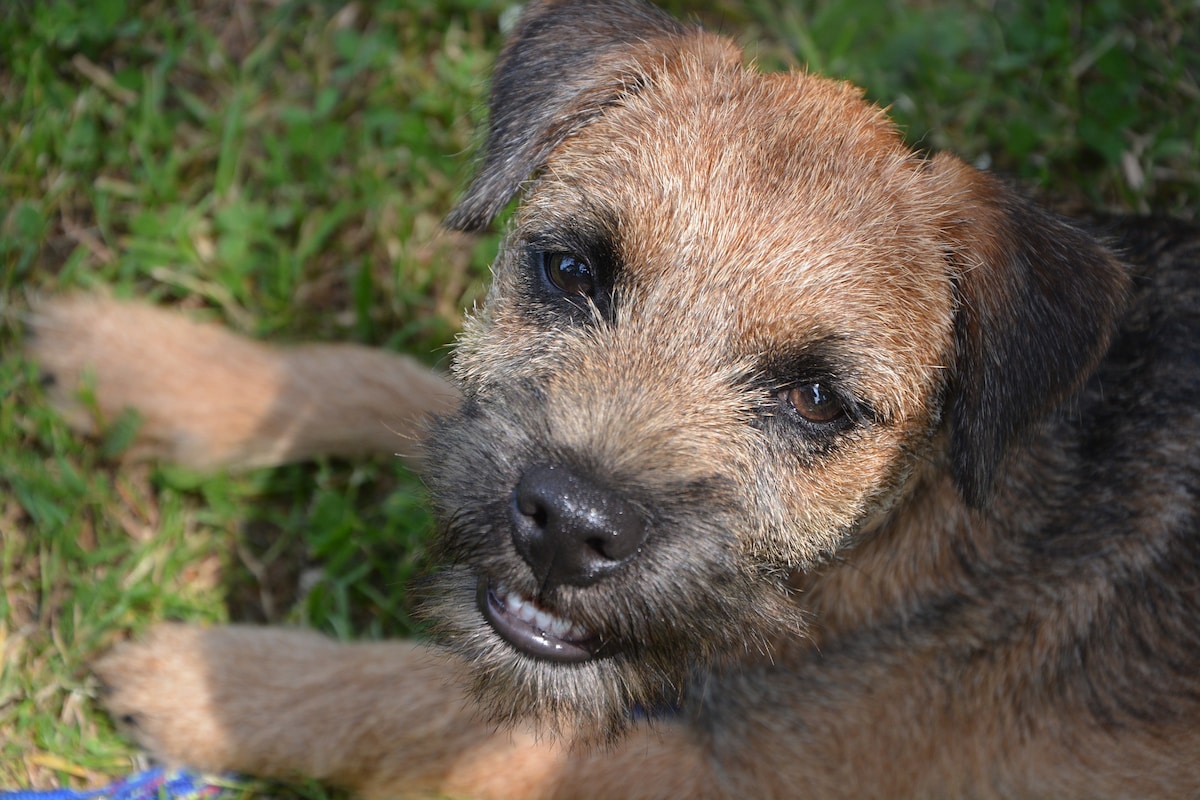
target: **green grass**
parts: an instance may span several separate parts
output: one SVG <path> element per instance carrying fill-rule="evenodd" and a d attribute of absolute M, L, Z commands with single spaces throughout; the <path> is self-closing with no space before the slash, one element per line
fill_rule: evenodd
<path fill-rule="evenodd" d="M 272 340 L 355 340 L 442 360 L 463 308 L 480 298 L 495 237 L 469 242 L 435 235 L 466 173 L 486 71 L 498 46 L 503 0 L 239 3 L 232 0 L 96 0 L 90 3 L 14 1 L 0 9 L 0 630 L 0 787 L 90 784 L 131 771 L 136 755 L 99 709 L 87 662 L 116 641 L 164 618 L 284 622 L 311 625 L 344 637 L 399 635 L 413 629 L 404 585 L 419 564 L 431 525 L 417 479 L 393 462 L 321 463 L 233 476 L 203 476 L 160 466 L 119 467 L 122 429 L 102 441 L 81 441 L 46 407 L 34 366 L 20 358 L 22 314 L 36 297 L 81 287 L 152 299 Z M 740 36 L 764 68 L 801 64 L 865 84 L 920 146 L 954 149 L 974 163 L 988 164 L 1065 205 L 1172 212 L 1195 218 L 1200 198 L 1200 5 L 1130 0 L 1059 2 L 709 0 L 701 4 L 672 0 L 670 7 Z M 322 790 L 300 785 L 291 791 L 313 798 Z"/>
<path fill-rule="evenodd" d="M 475 135 L 483 78 L 498 43 L 499 3 L 469 2 L 425 8 L 404 1 L 360 6 L 110 1 L 89 4 L 31 2 L 5 11 L 0 32 L 0 265 L 3 297 L 0 321 L 0 530 L 3 583 L 0 593 L 0 787 L 93 782 L 131 771 L 133 752 L 98 709 L 87 662 L 117 640 L 164 618 L 285 622 L 312 625 L 341 636 L 400 635 L 413 629 L 404 591 L 431 527 L 418 481 L 396 462 L 323 463 L 235 476 L 202 476 L 167 467 L 119 468 L 120 430 L 101 442 L 80 442 L 46 407 L 34 367 L 19 358 L 22 313 L 36 297 L 67 289 L 98 289 L 184 307 L 250 334 L 277 339 L 355 340 L 441 359 L 463 309 L 480 295 L 493 241 L 438 240 L 437 222 L 450 206 Z"/>

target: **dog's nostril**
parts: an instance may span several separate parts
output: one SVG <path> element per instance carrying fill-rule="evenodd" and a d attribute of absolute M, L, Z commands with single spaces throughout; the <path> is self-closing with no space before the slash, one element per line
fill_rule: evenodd
<path fill-rule="evenodd" d="M 538 493 L 529 491 L 527 486 L 524 491 L 520 484 L 514 494 L 514 503 L 519 514 L 527 518 L 536 528 L 544 528 L 549 522 L 549 515 L 543 498 Z"/>
<path fill-rule="evenodd" d="M 645 540 L 645 525 L 640 515 L 620 494 L 592 483 L 570 468 L 553 465 L 539 465 L 528 470 L 515 487 L 511 503 L 514 545 L 543 584 L 587 585 L 596 582 L 636 556 Z"/>

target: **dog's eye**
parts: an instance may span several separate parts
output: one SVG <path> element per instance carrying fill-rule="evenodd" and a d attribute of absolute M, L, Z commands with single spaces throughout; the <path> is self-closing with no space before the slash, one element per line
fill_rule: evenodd
<path fill-rule="evenodd" d="M 778 398 L 791 408 L 805 420 L 815 424 L 825 424 L 835 422 L 845 414 L 845 409 L 837 396 L 819 383 L 804 384 L 781 390 Z"/>
<path fill-rule="evenodd" d="M 543 257 L 544 272 L 551 284 L 560 291 L 566 294 L 590 297 L 594 295 L 596 288 L 595 275 L 590 265 L 582 259 L 568 253 L 545 253 Z"/>

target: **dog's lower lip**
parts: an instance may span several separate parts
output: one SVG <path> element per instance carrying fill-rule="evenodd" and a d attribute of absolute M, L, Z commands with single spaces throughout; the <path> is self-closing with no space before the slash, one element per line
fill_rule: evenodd
<path fill-rule="evenodd" d="M 510 613 L 504 602 L 485 578 L 480 578 L 477 591 L 477 604 L 485 619 L 501 638 L 520 652 L 538 659 L 568 663 L 577 663 L 590 660 L 597 656 L 599 643 L 593 638 L 575 640 L 554 635 Z"/>

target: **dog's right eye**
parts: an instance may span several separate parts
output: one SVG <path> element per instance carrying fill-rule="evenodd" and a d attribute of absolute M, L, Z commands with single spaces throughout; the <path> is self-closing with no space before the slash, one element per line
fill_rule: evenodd
<path fill-rule="evenodd" d="M 550 284 L 565 294 L 586 297 L 593 297 L 596 290 L 595 274 L 590 265 L 583 259 L 571 253 L 542 253 L 543 271 Z"/>
<path fill-rule="evenodd" d="M 813 382 L 803 384 L 779 391 L 779 399 L 807 422 L 818 425 L 825 425 L 836 422 L 845 416 L 846 412 L 841 400 L 823 384 Z"/>

